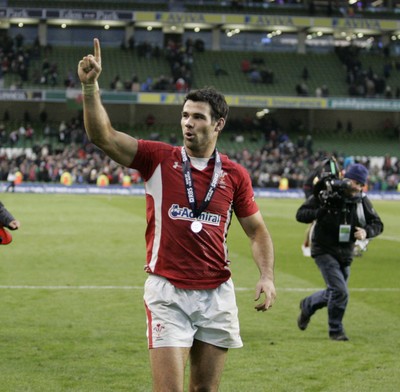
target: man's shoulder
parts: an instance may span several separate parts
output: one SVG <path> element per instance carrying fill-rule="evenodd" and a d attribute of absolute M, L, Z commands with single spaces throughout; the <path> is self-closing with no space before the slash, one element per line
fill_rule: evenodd
<path fill-rule="evenodd" d="M 159 141 L 148 140 L 140 139 L 138 142 L 138 149 L 137 156 L 140 159 L 147 159 L 163 161 L 167 158 L 171 157 L 175 157 L 180 151 L 180 147 L 169 144 L 165 142 Z"/>
<path fill-rule="evenodd" d="M 222 162 L 224 170 L 228 172 L 228 170 L 238 177 L 242 177 L 240 178 L 247 177 L 251 178 L 250 177 L 249 171 L 241 164 L 236 161 L 231 159 L 227 156 L 226 155 L 226 159 L 222 158 Z"/>
<path fill-rule="evenodd" d="M 139 148 L 140 149 L 144 149 L 150 151 L 150 150 L 155 151 L 164 150 L 170 151 L 175 150 L 180 148 L 176 146 L 174 146 L 165 142 L 159 141 L 140 139 L 138 140 Z"/>
<path fill-rule="evenodd" d="M 251 178 L 249 173 L 247 169 L 239 163 L 234 160 L 230 159 L 227 155 L 221 153 L 222 169 L 224 173 L 224 176 L 229 175 L 223 178 L 231 178 L 232 183 L 236 186 L 245 186 L 251 185 Z"/>
<path fill-rule="evenodd" d="M 174 159 L 179 151 L 179 147 L 173 146 L 164 142 L 140 139 L 138 142 L 138 149 L 134 159 L 130 167 L 139 170 L 139 171 L 144 179 L 148 179 L 160 163 L 165 161 L 169 159 Z"/>
<path fill-rule="evenodd" d="M 236 161 L 232 159 L 227 155 L 222 153 L 220 153 L 222 164 L 226 167 L 228 167 L 238 169 L 245 169 L 243 166 Z"/>

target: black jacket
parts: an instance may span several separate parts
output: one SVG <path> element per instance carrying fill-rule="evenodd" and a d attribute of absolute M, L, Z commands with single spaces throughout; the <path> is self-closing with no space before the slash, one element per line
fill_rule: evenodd
<path fill-rule="evenodd" d="M 10 222 L 14 220 L 14 218 L 4 206 L 0 201 L 0 224 L 6 227 L 10 224 Z"/>
<path fill-rule="evenodd" d="M 296 220 L 303 223 L 309 223 L 316 221 L 312 234 L 311 249 L 311 255 L 314 257 L 323 254 L 330 254 L 338 260 L 341 264 L 349 265 L 353 258 L 354 244 L 356 240 L 354 237 L 355 227 L 361 227 L 365 229 L 369 240 L 383 232 L 383 224 L 379 216 L 373 207 L 371 202 L 367 196 L 364 194 L 355 198 L 346 198 L 335 202 L 333 206 L 326 205 L 322 205 L 318 198 L 312 195 L 301 205 L 296 214 Z M 349 242 L 339 242 L 339 229 L 341 224 L 347 224 L 351 226 Z M 361 203 L 365 219 L 365 225 L 357 210 L 359 204 Z"/>

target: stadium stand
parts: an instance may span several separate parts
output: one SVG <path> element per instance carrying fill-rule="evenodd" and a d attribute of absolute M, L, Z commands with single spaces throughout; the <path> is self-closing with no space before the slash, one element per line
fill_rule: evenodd
<path fill-rule="evenodd" d="M 374 48 L 357 51 L 351 59 L 358 66 L 350 68 L 347 61 L 349 57 L 345 50 L 298 53 L 291 51 L 247 50 L 193 51 L 192 75 L 190 87 L 214 86 L 227 94 L 271 96 L 287 96 L 306 95 L 313 97 L 323 93 L 319 90 L 325 86 L 330 97 L 400 98 L 400 67 L 397 54 Z M 84 0 L 51 1 L 43 0 L 36 1 L 8 0 L 8 7 L 64 8 L 163 11 L 168 11 L 179 5 L 179 11 L 228 13 L 232 12 L 275 15 L 294 15 L 324 14 L 328 11 L 324 2 L 318 3 L 317 9 L 313 11 L 301 2 L 295 6 L 266 4 L 266 2 L 234 2 L 228 7 L 231 2 L 205 1 L 183 1 L 179 2 Z M 322 129 L 304 129 L 300 132 L 296 130 L 278 128 L 278 137 L 287 137 L 289 146 L 308 135 L 312 136 L 313 150 L 321 153 L 334 152 L 341 156 L 353 155 L 368 160 L 368 156 L 389 156 L 398 157 L 399 125 L 393 124 L 387 127 L 382 126 L 373 131 L 360 128 L 336 133 L 333 125 Z M 19 88 L 64 89 L 67 77 L 74 79 L 77 60 L 84 54 L 92 51 L 91 47 L 56 45 L 50 45 L 37 51 L 27 48 L 30 55 L 28 76 L 26 80 L 14 72 L 7 72 L 4 76 L 4 88 L 13 90 Z M 158 90 L 154 85 L 161 75 L 171 78 L 171 65 L 166 57 L 165 48 L 159 48 L 158 55 L 140 55 L 139 46 L 144 42 L 136 42 L 134 50 L 120 47 L 120 43 L 103 47 L 102 51 L 104 68 L 102 76 L 102 89 L 110 89 L 117 78 L 122 82 L 122 90 L 136 75 L 141 91 L 145 82 L 151 80 L 153 90 Z M 51 150 L 61 152 L 68 149 L 65 139 L 61 140 L 59 133 L 59 123 L 54 121 L 47 124 L 52 131 L 47 135 L 44 124 L 35 118 L 30 122 L 35 130 L 33 139 L 20 138 L 15 144 L 10 141 L 9 135 L 20 127 L 22 118 L 6 122 L 0 147 L 29 148 L 37 150 L 43 145 L 48 145 Z M 270 140 L 256 125 L 249 125 L 244 128 L 235 128 L 237 122 L 221 134 L 220 143 L 221 151 L 240 156 L 247 153 L 257 156 L 263 155 Z M 144 123 L 131 125 L 115 122 L 116 127 L 138 137 L 171 141 L 172 134 L 179 133 L 176 125 L 158 123 L 150 128 Z M 71 145 L 88 149 L 81 123 L 77 126 L 74 119 L 75 127 L 67 139 Z M 242 72 L 241 63 L 246 58 L 252 67 L 265 72 L 268 78 L 260 82 L 251 81 L 249 72 Z M 46 61 L 55 68 L 57 76 L 53 82 L 42 83 L 41 76 L 43 65 Z M 380 87 L 372 91 L 360 88 L 367 76 L 371 79 L 377 78 Z M 306 84 L 308 94 L 300 93 L 298 88 L 302 83 Z M 175 92 L 174 82 L 166 84 L 165 90 Z M 343 15 L 343 9 L 336 8 L 330 15 Z M 356 9 L 359 17 L 369 11 L 365 9 Z M 379 18 L 386 15 L 377 11 L 373 16 Z M 277 149 L 286 149 L 288 145 L 284 144 Z M 290 159 L 285 154 L 278 159 Z M 180 136 L 176 135 L 176 142 L 180 143 Z M 302 72 L 307 68 L 307 78 Z M 353 80 L 357 82 L 352 90 Z M 267 150 L 274 156 L 274 150 Z"/>
<path fill-rule="evenodd" d="M 197 88 L 209 84 L 213 85 L 225 92 L 245 94 L 281 95 L 290 96 L 296 95 L 296 86 L 302 79 L 301 73 L 303 66 L 307 66 L 310 76 L 307 82 L 310 96 L 315 96 L 315 88 L 327 85 L 331 96 L 347 96 L 347 86 L 345 80 L 345 73 L 342 65 L 335 54 L 331 53 L 323 54 L 310 54 L 304 55 L 293 53 L 270 52 L 266 53 L 235 51 L 226 51 L 222 52 L 210 52 L 196 53 L 194 57 L 194 83 Z M 247 58 L 250 62 L 255 58 L 260 59 L 263 63 L 259 68 L 265 67 L 273 72 L 273 83 L 252 83 L 248 74 L 243 73 L 240 68 L 241 61 Z M 212 66 L 217 61 L 227 70 L 229 77 L 215 75 Z"/>
<path fill-rule="evenodd" d="M 327 83 L 330 95 L 348 96 L 345 68 L 334 53 L 299 55 L 295 53 L 274 53 L 230 52 L 231 51 L 194 53 L 193 74 L 193 88 L 212 85 L 227 93 L 271 95 L 284 95 L 291 96 L 295 94 L 295 86 L 301 80 L 303 67 L 307 66 L 309 76 L 307 80 L 310 90 L 310 95 L 314 95 L 315 88 Z M 131 80 L 133 75 L 137 75 L 141 83 L 150 78 L 155 81 L 162 75 L 170 75 L 171 71 L 168 63 L 163 55 L 157 58 L 151 57 L 141 57 L 135 52 L 118 48 L 106 47 L 103 51 L 103 63 L 108 65 L 103 69 L 102 82 L 105 89 L 109 88 L 115 76 L 119 75 L 123 82 Z M 48 88 L 63 88 L 66 75 L 76 68 L 76 59 L 92 49 L 72 46 L 64 47 L 56 46 L 51 50 L 32 60 L 30 64 L 30 77 L 24 84 L 25 88 L 33 87 Z M 364 151 L 378 156 L 387 152 L 394 153 L 398 145 L 390 143 L 391 138 L 377 130 L 375 134 L 356 129 L 352 134 L 344 133 L 338 137 L 330 132 L 322 132 L 314 133 L 315 145 L 322 149 L 334 145 L 337 150 L 360 155 Z M 261 59 L 274 73 L 273 83 L 252 83 L 240 68 L 241 61 L 246 57 L 251 61 L 255 58 Z M 57 65 L 58 78 L 55 86 L 41 84 L 32 76 L 39 72 L 45 59 Z M 383 65 L 387 59 L 383 56 L 363 54 L 361 59 L 366 68 L 372 67 L 378 72 L 383 69 Z M 228 151 L 244 147 L 253 150 L 259 147 L 259 142 L 249 142 L 249 137 L 245 137 L 245 144 L 241 145 L 231 141 L 229 137 L 220 139 Z M 5 86 L 8 87 L 20 81 L 20 76 L 10 73 L 5 76 Z M 400 86 L 400 73 L 394 65 L 389 80 L 394 82 L 393 86 Z M 228 71 L 228 76 L 216 76 L 212 64 L 217 62 Z M 7 126 L 9 132 L 21 125 L 17 122 Z M 144 132 L 142 137 L 148 137 L 145 129 L 141 130 L 139 125 L 135 130 Z M 39 130 L 42 126 L 38 123 L 35 128 Z M 358 143 L 362 134 L 363 143 Z M 156 132 L 165 132 L 161 129 Z"/>
<path fill-rule="evenodd" d="M 137 179 L 137 175 L 135 171 L 124 168 L 114 163 L 87 141 L 80 121 L 76 121 L 67 125 L 68 135 L 63 141 L 53 145 L 45 143 L 35 144 L 31 147 L 20 149 L 17 155 L 17 148 L 11 149 L 0 148 L 0 181 L 6 181 L 9 172 L 21 171 L 24 181 L 33 182 L 37 181 L 59 183 L 61 176 L 65 171 L 71 173 L 74 183 L 95 183 L 98 175 L 106 174 L 111 184 L 121 184 L 123 175 L 131 175 Z M 292 140 L 285 134 L 277 133 L 275 138 L 271 135 L 260 143 L 249 142 L 246 135 L 240 140 L 223 133 L 219 145 L 220 152 L 226 153 L 246 167 L 251 176 L 254 186 L 267 187 L 277 187 L 281 178 L 288 178 L 290 188 L 296 188 L 301 187 L 304 179 L 311 170 L 314 164 L 321 161 L 327 154 L 327 150 L 317 150 L 301 140 Z M 343 167 L 344 161 L 350 158 L 354 161 L 360 162 L 369 167 L 371 174 L 369 185 L 372 190 L 396 190 L 399 179 L 400 163 L 398 158 L 392 158 L 390 154 L 386 153 L 384 158 L 375 158 L 364 155 L 357 156 L 335 152 L 335 155 Z M 150 134 L 147 129 L 147 138 L 151 138 L 155 133 Z M 331 144 L 329 150 L 329 155 L 333 153 Z M 156 140 L 161 140 L 158 133 Z M 146 137 L 145 131 L 141 134 Z"/>
<path fill-rule="evenodd" d="M 196 88 L 206 85 L 212 85 L 227 93 L 284 96 L 291 96 L 296 95 L 296 87 L 302 80 L 302 67 L 307 67 L 309 76 L 306 82 L 309 90 L 308 96 L 315 96 L 317 88 L 326 85 L 329 91 L 329 96 L 345 97 L 349 95 L 349 84 L 346 80 L 346 67 L 335 53 L 310 53 L 305 55 L 294 53 L 271 52 L 263 53 L 244 51 L 206 51 L 193 53 L 193 82 L 192 87 Z M 108 88 L 117 74 L 124 82 L 131 80 L 133 75 L 137 75 L 141 83 L 150 77 L 154 82 L 162 75 L 171 76 L 171 69 L 165 57 L 165 52 L 161 48 L 159 56 L 142 57 L 138 55 L 137 51 L 122 50 L 118 47 L 107 47 L 102 50 L 105 66 L 103 76 L 104 88 Z M 30 62 L 28 79 L 22 83 L 24 88 L 37 87 L 45 88 L 64 87 L 64 79 L 71 70 L 75 71 L 75 59 L 79 58 L 85 53 L 90 52 L 91 48 L 68 46 L 55 46 L 49 52 L 43 53 L 38 57 L 32 58 Z M 362 53 L 359 57 L 363 72 L 370 71 L 382 79 L 385 86 L 390 86 L 393 97 L 399 98 L 400 90 L 400 64 L 396 56 L 386 57 L 382 54 L 370 53 Z M 263 64 L 260 68 L 267 67 L 273 74 L 273 83 L 254 83 L 250 81 L 249 75 L 242 72 L 240 68 L 241 60 L 246 59 L 252 60 L 256 57 L 262 60 Z M 45 59 L 57 66 L 57 80 L 55 86 L 49 83 L 41 84 L 39 74 Z M 7 89 L 14 85 L 21 86 L 21 77 L 16 73 L 10 72 L 4 75 L 4 85 Z M 213 66 L 216 62 L 227 71 L 227 75 L 216 76 Z M 375 92 L 374 96 L 385 97 L 384 91 L 380 93 Z M 385 77 L 385 66 L 389 67 L 389 74 Z"/>
<path fill-rule="evenodd" d="M 69 46 L 55 46 L 49 51 L 43 51 L 39 57 L 31 59 L 29 67 L 30 71 L 28 80 L 22 84 L 26 88 L 36 87 L 47 88 L 64 88 L 64 79 L 72 69 L 75 76 L 76 64 L 76 59 L 80 58 L 85 54 L 91 52 L 92 48 Z M 168 64 L 164 58 L 151 58 L 141 57 L 129 51 L 122 50 L 118 47 L 114 48 L 103 48 L 102 53 L 104 61 L 107 65 L 104 69 L 102 79 L 104 84 L 104 88 L 108 89 L 115 76 L 119 74 L 123 81 L 131 80 L 134 74 L 139 75 L 141 81 L 145 81 L 150 76 L 154 81 L 161 75 L 170 75 L 170 70 Z M 42 73 L 42 67 L 45 60 L 51 64 L 55 64 L 57 68 L 57 81 L 55 85 L 51 85 L 50 83 L 42 84 L 37 76 Z M 13 85 L 20 85 L 21 79 L 17 73 L 7 73 L 4 77 L 5 88 L 8 88 Z"/>

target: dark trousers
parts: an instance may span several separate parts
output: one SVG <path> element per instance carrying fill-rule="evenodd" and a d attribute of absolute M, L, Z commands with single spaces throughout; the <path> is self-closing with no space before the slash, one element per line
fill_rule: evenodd
<path fill-rule="evenodd" d="M 327 307 L 328 313 L 328 319 L 329 333 L 339 333 L 344 331 L 342 322 L 348 301 L 349 294 L 347 284 L 350 272 L 350 267 L 341 265 L 334 257 L 328 254 L 326 254 L 315 257 L 315 261 L 321 273 L 327 287 L 326 289 L 317 292 L 305 298 L 303 302 L 303 310 L 307 315 L 311 316 L 319 309 Z"/>

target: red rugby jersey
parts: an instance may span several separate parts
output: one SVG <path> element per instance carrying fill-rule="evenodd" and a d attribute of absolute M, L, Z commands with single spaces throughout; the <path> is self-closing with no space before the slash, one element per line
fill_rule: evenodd
<path fill-rule="evenodd" d="M 199 233 L 192 232 L 190 226 L 194 219 L 187 197 L 182 168 L 181 147 L 176 147 L 160 142 L 139 140 L 138 152 L 131 166 L 140 171 L 142 177 L 145 181 L 147 226 L 146 233 L 147 260 L 146 271 L 165 277 L 178 288 L 189 289 L 211 289 L 217 287 L 231 277 L 226 240 L 233 212 L 239 217 L 246 217 L 258 212 L 249 174 L 243 167 L 232 161 L 225 155 L 221 154 L 222 170 L 213 198 L 204 212 L 198 217 L 204 226 Z M 205 169 L 200 171 L 191 166 L 197 206 L 200 206 L 208 190 L 214 169 L 214 158 L 212 158 Z"/>

